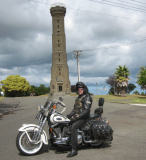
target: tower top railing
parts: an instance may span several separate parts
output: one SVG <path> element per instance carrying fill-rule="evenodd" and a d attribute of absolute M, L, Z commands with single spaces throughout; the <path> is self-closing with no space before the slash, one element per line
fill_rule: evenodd
<path fill-rule="evenodd" d="M 51 9 L 53 7 L 62 7 L 66 8 L 65 4 L 57 2 L 58 3 L 54 3 L 51 5 Z"/>

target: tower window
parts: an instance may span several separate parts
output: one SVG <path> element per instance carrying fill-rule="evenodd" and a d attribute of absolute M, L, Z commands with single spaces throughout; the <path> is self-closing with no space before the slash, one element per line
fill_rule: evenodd
<path fill-rule="evenodd" d="M 60 27 L 61 26 L 57 25 L 57 32 L 60 32 Z"/>
<path fill-rule="evenodd" d="M 57 23 L 61 22 L 59 21 L 61 20 L 57 20 Z"/>
<path fill-rule="evenodd" d="M 59 86 L 58 87 L 60 93 L 62 90 L 62 86 L 61 85 Z"/>
<path fill-rule="evenodd" d="M 60 40 L 58 40 L 58 47 L 60 47 Z"/>
<path fill-rule="evenodd" d="M 59 61 L 60 63 L 60 59 L 59 57 Z"/>

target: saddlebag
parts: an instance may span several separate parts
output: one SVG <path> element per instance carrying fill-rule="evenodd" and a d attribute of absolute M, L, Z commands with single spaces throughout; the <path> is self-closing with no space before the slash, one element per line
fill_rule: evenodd
<path fill-rule="evenodd" d="M 110 125 L 105 122 L 107 121 L 103 120 L 98 120 L 94 121 L 91 128 L 92 132 L 93 138 L 97 140 L 97 139 L 99 140 L 103 140 L 112 141 L 113 139 L 113 131 Z"/>

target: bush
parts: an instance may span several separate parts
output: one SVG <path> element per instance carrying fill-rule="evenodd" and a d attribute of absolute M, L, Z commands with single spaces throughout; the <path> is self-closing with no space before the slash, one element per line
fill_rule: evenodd
<path fill-rule="evenodd" d="M 137 90 L 133 92 L 133 94 L 138 95 L 140 94 Z"/>
<path fill-rule="evenodd" d="M 18 75 L 11 75 L 9 76 L 4 80 L 1 81 L 2 85 L 3 83 L 2 90 L 3 92 L 4 90 L 4 95 L 7 97 L 16 97 L 25 96 L 29 95 L 29 91 L 30 87 L 29 83 L 25 78 Z"/>
<path fill-rule="evenodd" d="M 41 84 L 39 87 L 32 85 L 30 91 L 30 95 L 33 96 L 37 96 L 46 94 L 50 92 L 50 88 L 45 86 L 46 85 Z"/>
<path fill-rule="evenodd" d="M 144 92 L 140 92 L 142 93 L 140 94 L 144 96 L 146 94 Z"/>

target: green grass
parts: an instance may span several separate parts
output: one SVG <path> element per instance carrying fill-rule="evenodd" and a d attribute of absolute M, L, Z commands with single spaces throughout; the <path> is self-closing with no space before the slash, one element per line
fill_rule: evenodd
<path fill-rule="evenodd" d="M 127 104 L 131 103 L 135 103 L 146 104 L 146 96 L 134 95 L 128 95 L 124 97 L 119 96 L 107 95 L 96 95 L 92 98 L 96 99 L 100 99 L 98 98 L 102 97 L 106 100 L 104 101 L 115 103 L 124 103 L 126 104 L 129 103 Z"/>

